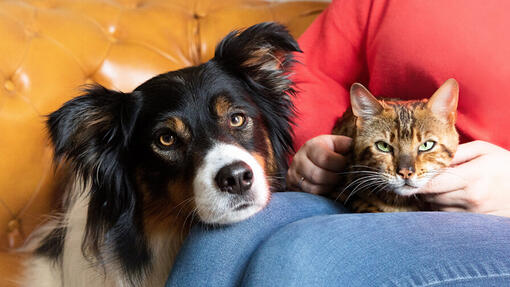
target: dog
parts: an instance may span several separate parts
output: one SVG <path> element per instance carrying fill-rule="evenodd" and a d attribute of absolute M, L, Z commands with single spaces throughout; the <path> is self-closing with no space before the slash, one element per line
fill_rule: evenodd
<path fill-rule="evenodd" d="M 258 24 L 241 31 L 232 31 L 217 45 L 213 59 L 200 65 L 162 74 L 148 80 L 129 93 L 110 90 L 98 85 L 87 88 L 84 94 L 69 101 L 48 116 L 47 123 L 57 165 L 68 166 L 71 174 L 63 201 L 62 214 L 42 227 L 32 240 L 36 247 L 26 269 L 25 286 L 163 286 L 191 221 L 215 225 L 229 224 L 249 218 L 267 205 L 271 191 L 283 189 L 288 157 L 292 151 L 292 118 L 295 112 L 291 100 L 294 92 L 289 74 L 294 61 L 293 52 L 300 52 L 298 45 L 283 25 L 271 22 Z"/>

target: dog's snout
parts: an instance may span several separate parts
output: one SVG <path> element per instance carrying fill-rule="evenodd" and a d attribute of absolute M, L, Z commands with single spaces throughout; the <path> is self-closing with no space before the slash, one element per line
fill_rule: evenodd
<path fill-rule="evenodd" d="M 252 170 L 249 165 L 244 162 L 240 161 L 227 165 L 220 169 L 215 178 L 216 183 L 221 191 L 230 193 L 235 194 L 242 194 L 249 190 L 253 182 L 253 174 Z"/>

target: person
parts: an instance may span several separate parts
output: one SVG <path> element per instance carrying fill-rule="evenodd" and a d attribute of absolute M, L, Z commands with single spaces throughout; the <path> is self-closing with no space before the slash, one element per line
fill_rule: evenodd
<path fill-rule="evenodd" d="M 195 227 L 187 239 L 171 272 L 167 286 L 474 286 L 510 286 L 510 150 L 510 114 L 505 111 L 510 104 L 510 63 L 507 59 L 510 52 L 509 16 L 510 2 L 502 0 L 480 2 L 476 0 L 402 1 L 336 0 L 322 13 L 299 39 L 303 53 L 293 75 L 298 93 L 294 100 L 299 116 L 296 120 L 295 135 L 296 152 L 287 175 L 287 184 L 292 189 L 306 192 L 276 193 L 266 209 L 244 222 L 216 229 Z M 338 184 L 340 172 L 345 168 L 345 155 L 350 148 L 351 138 L 329 135 L 335 121 L 349 105 L 348 89 L 353 82 L 361 82 L 376 95 L 405 99 L 428 98 L 447 78 L 455 78 L 460 85 L 457 125 L 461 141 L 450 170 L 433 178 L 421 191 L 439 212 L 352 214 L 334 202 L 316 195 L 328 192 Z"/>

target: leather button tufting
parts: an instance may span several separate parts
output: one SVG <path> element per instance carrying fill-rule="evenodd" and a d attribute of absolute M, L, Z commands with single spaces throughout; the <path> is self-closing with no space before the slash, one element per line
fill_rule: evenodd
<path fill-rule="evenodd" d="M 4 88 L 8 91 L 14 91 L 15 87 L 14 83 L 10 80 L 6 80 L 8 81 L 5 81 L 4 86 Z"/>
<path fill-rule="evenodd" d="M 112 25 L 110 25 L 107 30 L 108 30 L 108 33 L 113 34 L 116 32 L 116 26 Z"/>
<path fill-rule="evenodd" d="M 39 34 L 41 29 L 40 28 L 36 22 L 27 22 L 25 28 L 25 34 L 29 37 L 37 37 Z"/>
<path fill-rule="evenodd" d="M 117 33 L 117 26 L 113 25 L 111 25 L 107 27 L 107 30 L 108 34 L 106 35 L 109 41 L 113 43 L 114 43 L 118 42 Z"/>

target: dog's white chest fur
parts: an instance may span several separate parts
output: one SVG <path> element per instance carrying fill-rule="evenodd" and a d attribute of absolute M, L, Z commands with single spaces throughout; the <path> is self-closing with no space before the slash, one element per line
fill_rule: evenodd
<path fill-rule="evenodd" d="M 28 262 L 22 286 L 61 287 L 71 286 L 76 287 L 85 287 L 102 286 L 115 287 L 132 286 L 130 282 L 126 282 L 126 276 L 122 275 L 118 264 L 112 262 L 102 265 L 97 262 L 88 260 L 84 256 L 81 248 L 85 230 L 88 202 L 87 192 L 83 192 L 81 196 L 77 197 L 72 203 L 63 221 L 66 227 L 66 235 L 63 248 L 61 264 L 46 257 L 35 256 Z M 170 231 L 165 234 L 154 234 L 150 240 L 151 253 L 158 256 L 152 256 L 151 267 L 143 276 L 133 283 L 137 286 L 164 286 L 174 259 L 178 251 L 180 242 L 174 240 L 177 236 Z M 48 228 L 42 227 L 43 233 L 56 225 L 50 222 Z M 105 260 L 108 261 L 108 250 L 103 250 L 102 255 L 106 256 Z"/>

